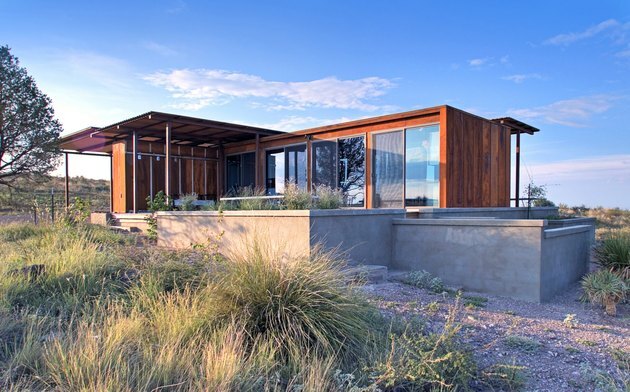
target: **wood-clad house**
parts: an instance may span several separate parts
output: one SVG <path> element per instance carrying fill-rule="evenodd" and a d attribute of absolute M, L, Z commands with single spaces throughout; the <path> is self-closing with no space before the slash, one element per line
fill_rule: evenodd
<path fill-rule="evenodd" d="M 445 207 L 510 207 L 511 135 L 516 135 L 517 184 L 521 133 L 534 134 L 538 129 L 511 118 L 489 120 L 446 105 L 424 109 L 370 118 L 287 133 L 261 128 L 156 112 L 149 112 L 103 128 L 90 127 L 60 139 L 60 148 L 67 153 L 111 155 L 111 197 L 112 213 L 146 211 L 146 199 L 161 190 L 175 199 L 182 195 L 194 192 L 202 199 L 215 200 L 242 187 L 250 186 L 264 188 L 269 195 L 282 194 L 287 183 L 293 182 L 305 190 L 324 185 L 342 189 L 347 206 L 362 208 L 396 208 L 426 206 Z"/>

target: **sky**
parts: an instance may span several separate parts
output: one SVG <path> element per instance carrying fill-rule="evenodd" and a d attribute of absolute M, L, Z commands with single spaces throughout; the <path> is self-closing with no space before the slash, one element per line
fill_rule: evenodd
<path fill-rule="evenodd" d="M 402 1 L 190 1 L 186 0 L 124 1 L 56 1 L 0 0 L 0 45 L 8 45 L 44 93 L 50 97 L 65 134 L 90 126 L 104 126 L 152 110 L 291 131 L 337 122 L 447 104 L 487 118 L 510 116 L 541 129 L 538 134 L 522 136 L 522 182 L 546 185 L 549 199 L 560 204 L 630 208 L 630 1 Z M 110 178 L 107 158 L 70 156 L 70 174 L 96 178 Z"/>

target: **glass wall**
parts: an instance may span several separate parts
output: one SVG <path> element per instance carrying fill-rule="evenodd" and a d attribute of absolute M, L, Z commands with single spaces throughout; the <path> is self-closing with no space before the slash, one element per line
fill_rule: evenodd
<path fill-rule="evenodd" d="M 317 141 L 312 143 L 312 182 L 314 187 L 321 185 L 325 185 L 331 188 L 337 188 L 337 141 Z"/>
<path fill-rule="evenodd" d="M 338 178 L 338 187 L 343 191 L 346 206 L 351 206 L 360 207 L 364 206 L 365 167 L 365 145 L 363 137 L 351 137 L 353 138 L 339 139 L 337 143 L 338 157 L 338 168 L 337 172 Z"/>
<path fill-rule="evenodd" d="M 405 134 L 406 138 L 405 143 L 405 206 L 439 206 L 439 182 L 440 138 L 438 125 L 406 129 Z"/>
<path fill-rule="evenodd" d="M 404 134 L 403 131 L 373 134 L 372 159 L 372 172 L 373 206 L 376 208 L 402 208 L 404 195 L 404 155 L 405 151 L 404 142 Z"/>
<path fill-rule="evenodd" d="M 306 144 L 292 146 L 281 149 L 267 151 L 266 158 L 266 190 L 269 195 L 284 194 L 285 185 L 290 182 L 295 183 L 302 189 L 306 189 L 307 183 L 307 173 Z"/>
<path fill-rule="evenodd" d="M 226 157 L 226 192 L 232 194 L 236 194 L 241 187 L 255 187 L 255 153 L 252 152 L 236 155 Z"/>

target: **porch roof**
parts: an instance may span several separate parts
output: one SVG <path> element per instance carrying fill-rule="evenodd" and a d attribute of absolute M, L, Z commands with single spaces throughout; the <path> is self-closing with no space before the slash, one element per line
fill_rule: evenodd
<path fill-rule="evenodd" d="M 268 136 L 282 134 L 283 132 L 262 128 L 179 115 L 152 111 L 101 128 L 95 127 L 89 127 L 61 138 L 58 146 L 64 151 L 85 152 L 111 154 L 113 142 L 128 138 L 135 131 L 140 141 L 153 142 L 165 142 L 166 126 L 170 121 L 172 128 L 171 141 L 173 145 L 180 145 L 206 147 L 211 147 L 223 144 L 253 139 L 257 136 Z"/>

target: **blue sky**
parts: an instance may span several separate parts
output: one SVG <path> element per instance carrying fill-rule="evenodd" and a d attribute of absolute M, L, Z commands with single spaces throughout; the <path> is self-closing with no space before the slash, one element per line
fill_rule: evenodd
<path fill-rule="evenodd" d="M 102 126 L 151 110 L 166 111 L 219 120 L 289 130 L 431 106 L 447 104 L 487 117 L 511 116 L 542 129 L 538 135 L 523 137 L 523 178 L 547 185 L 550 200 L 572 204 L 630 207 L 630 1 L 617 1 L 437 2 L 403 1 L 259 1 L 199 2 L 179 0 L 136 2 L 107 2 L 0 0 L 0 44 L 7 44 L 50 98 L 67 134 L 91 125 Z M 71 158 L 70 174 L 101 178 L 109 177 L 108 162 L 102 158 Z"/>

